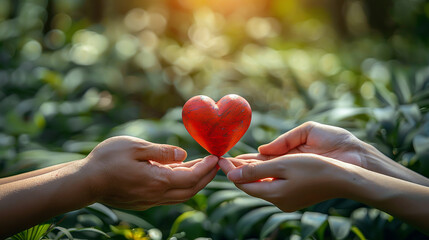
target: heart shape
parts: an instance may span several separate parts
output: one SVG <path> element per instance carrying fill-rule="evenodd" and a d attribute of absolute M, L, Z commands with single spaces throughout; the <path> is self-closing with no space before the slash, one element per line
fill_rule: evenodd
<path fill-rule="evenodd" d="M 252 112 L 249 104 L 245 99 L 238 95 L 234 94 L 230 94 L 223 97 L 216 103 L 209 97 L 202 95 L 193 97 L 186 102 L 182 111 L 182 118 L 184 125 L 192 137 L 204 148 L 210 153 L 219 157 L 223 155 L 233 147 L 241 138 L 247 130 L 251 121 Z"/>

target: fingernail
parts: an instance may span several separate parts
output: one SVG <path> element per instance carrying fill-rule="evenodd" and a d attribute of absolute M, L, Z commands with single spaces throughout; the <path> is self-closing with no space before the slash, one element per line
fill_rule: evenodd
<path fill-rule="evenodd" d="M 186 155 L 185 152 L 178 149 L 174 149 L 174 157 L 176 161 L 180 161 L 184 159 Z"/>
<path fill-rule="evenodd" d="M 227 176 L 229 180 L 233 181 L 237 181 L 241 179 L 242 179 L 242 169 L 240 168 L 236 168 L 238 169 L 231 170 L 228 174 Z"/>

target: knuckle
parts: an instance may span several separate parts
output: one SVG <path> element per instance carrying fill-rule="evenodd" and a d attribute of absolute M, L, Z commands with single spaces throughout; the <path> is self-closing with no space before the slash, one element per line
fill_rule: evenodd
<path fill-rule="evenodd" d="M 158 150 L 159 156 L 163 159 L 170 159 L 174 158 L 172 156 L 172 151 L 170 151 L 170 149 L 165 145 L 160 145 L 158 146 Z"/>
<path fill-rule="evenodd" d="M 320 124 L 314 121 L 307 121 L 307 122 L 303 124 L 304 130 L 308 135 L 311 132 L 313 128 L 316 128 L 320 126 Z"/>
<path fill-rule="evenodd" d="M 162 192 L 166 191 L 167 185 L 168 187 L 170 185 L 170 181 L 168 179 L 160 178 L 156 178 L 152 180 L 151 187 L 154 191 L 158 192 Z"/>
<path fill-rule="evenodd" d="M 314 121 L 308 121 L 303 124 L 306 126 L 313 126 L 317 123 Z"/>
<path fill-rule="evenodd" d="M 304 126 L 309 127 L 314 127 L 317 123 L 314 121 L 308 121 L 304 123 Z"/>
<path fill-rule="evenodd" d="M 196 177 L 192 177 L 194 178 L 190 178 L 185 182 L 184 182 L 182 187 L 186 188 L 190 188 L 193 189 L 197 186 L 199 181 L 198 180 Z"/>
<path fill-rule="evenodd" d="M 245 167 L 247 168 L 243 169 L 243 177 L 246 178 L 253 179 L 256 175 L 256 170 L 257 164 L 255 163 L 250 163 Z"/>

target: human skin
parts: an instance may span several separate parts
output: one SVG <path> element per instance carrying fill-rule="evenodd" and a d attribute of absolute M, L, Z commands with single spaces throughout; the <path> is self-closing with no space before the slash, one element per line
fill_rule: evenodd
<path fill-rule="evenodd" d="M 331 198 L 349 198 L 378 208 L 419 227 L 427 233 L 429 224 L 426 220 L 429 216 L 429 212 L 425 206 L 429 199 L 429 179 L 391 160 L 369 144 L 364 143 L 349 132 L 340 128 L 312 122 L 308 122 L 280 136 L 270 143 L 260 146 L 257 154 L 246 154 L 229 159 L 220 159 L 219 165 L 228 177 L 232 181 L 241 189 L 251 195 L 265 199 L 276 205 L 284 211 L 294 211 Z"/>
<path fill-rule="evenodd" d="M 427 219 L 429 215 L 429 209 L 426 205 L 429 201 L 429 187 L 396 178 L 368 170 L 358 166 L 320 155 L 303 153 L 287 155 L 264 161 L 260 160 L 226 159 L 219 159 L 219 165 L 231 181 L 240 189 L 252 196 L 267 200 L 286 212 L 292 212 L 329 199 L 338 198 L 345 198 L 352 199 L 382 210 L 417 227 L 427 234 L 429 233 L 429 223 Z"/>
<path fill-rule="evenodd" d="M 341 128 L 322 124 L 314 122 L 307 122 L 280 136 L 273 141 L 258 148 L 259 153 L 255 154 L 245 154 L 236 157 L 240 159 L 253 159 L 264 160 L 276 158 L 287 154 L 306 153 L 311 153 L 335 159 L 361 167 L 365 169 L 425 186 L 429 186 L 429 179 L 413 171 L 394 161 L 383 154 L 374 147 L 360 140 L 346 130 Z"/>
<path fill-rule="evenodd" d="M 188 162 L 181 162 L 187 158 L 184 149 L 172 146 L 152 143 L 137 138 L 121 136 L 108 139 L 97 146 L 86 158 L 68 163 L 51 167 L 21 176 L 10 177 L 2 181 L 0 187 L 0 239 L 4 238 L 62 213 L 81 208 L 93 203 L 98 202 L 114 207 L 137 210 L 144 210 L 153 206 L 179 203 L 188 200 L 212 180 L 216 174 L 218 158 L 214 155 Z"/>

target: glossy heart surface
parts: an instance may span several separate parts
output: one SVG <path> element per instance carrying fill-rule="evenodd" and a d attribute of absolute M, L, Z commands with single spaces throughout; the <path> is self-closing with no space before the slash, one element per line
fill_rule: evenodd
<path fill-rule="evenodd" d="M 192 137 L 204 148 L 210 153 L 219 157 L 223 155 L 233 147 L 241 138 L 245 133 L 250 125 L 252 113 L 249 103 L 241 96 L 234 94 L 230 94 L 225 96 L 215 103 L 211 98 L 203 95 L 196 96 L 188 100 L 185 104 L 182 111 L 182 118 L 184 125 Z"/>

